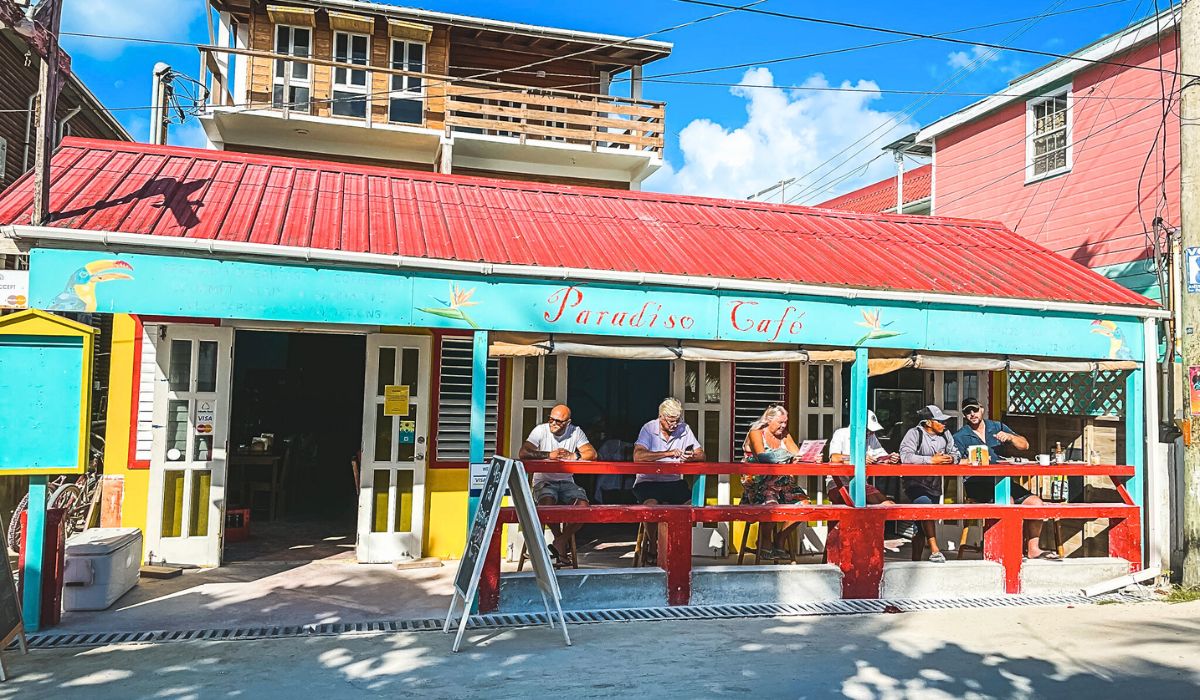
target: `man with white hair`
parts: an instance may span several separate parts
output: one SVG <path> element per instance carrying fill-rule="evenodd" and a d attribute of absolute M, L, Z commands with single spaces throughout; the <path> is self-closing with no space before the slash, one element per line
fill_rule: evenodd
<path fill-rule="evenodd" d="M 666 398 L 659 406 L 658 417 L 644 424 L 635 443 L 633 458 L 635 462 L 671 462 L 704 461 L 705 454 L 696 437 L 688 425 L 681 420 L 683 406 L 676 398 Z M 691 492 L 687 483 L 680 474 L 651 474 L 637 474 L 633 490 L 636 500 L 643 505 L 665 504 L 670 505 L 683 505 L 691 503 Z M 654 563 L 656 558 L 657 527 L 647 527 L 647 563 Z"/>

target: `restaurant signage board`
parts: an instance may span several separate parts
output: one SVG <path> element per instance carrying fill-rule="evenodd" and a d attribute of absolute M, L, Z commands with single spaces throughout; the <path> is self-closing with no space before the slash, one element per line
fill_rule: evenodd
<path fill-rule="evenodd" d="M 914 301 L 872 299 L 869 290 L 847 290 L 843 295 L 787 295 L 713 288 L 677 287 L 490 276 L 449 275 L 426 270 L 350 269 L 221 259 L 35 248 L 31 253 L 30 305 L 35 308 L 194 317 L 565 334 L 672 340 L 722 340 L 814 346 L 888 348 L 1086 359 L 1142 359 L 1142 324 L 1133 317 L 1002 307 L 1002 300 L 989 307 Z M 80 295 L 61 284 L 79 270 L 98 265 L 122 271 Z"/>
<path fill-rule="evenodd" d="M 452 650 L 459 650 L 469 616 L 469 611 L 478 589 L 478 585 L 498 521 L 499 513 L 506 490 L 511 497 L 525 541 L 537 584 L 545 605 L 548 622 L 553 629 L 555 615 L 549 607 L 552 600 L 567 645 L 571 645 L 561 607 L 561 596 L 525 471 L 521 462 L 494 455 L 489 463 L 468 537 L 455 579 L 451 603 L 442 631 L 449 632 L 456 610 L 462 609 Z"/>

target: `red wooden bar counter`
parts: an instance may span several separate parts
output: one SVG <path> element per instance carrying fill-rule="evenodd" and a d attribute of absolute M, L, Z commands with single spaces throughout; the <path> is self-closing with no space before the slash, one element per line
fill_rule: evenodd
<path fill-rule="evenodd" d="M 1006 591 L 1020 593 L 1020 571 L 1023 559 L 1023 531 L 1025 520 L 1106 518 L 1113 521 L 1109 534 L 1110 555 L 1128 560 L 1132 571 L 1141 568 L 1141 532 L 1139 511 L 1122 484 L 1135 473 L 1133 466 L 1065 464 L 1044 467 L 1036 463 L 1007 463 L 986 466 L 884 464 L 868 465 L 867 476 L 929 475 L 934 476 L 1024 476 L 1041 474 L 1112 477 L 1124 504 L 1048 504 L 1040 506 L 1001 504 L 880 505 L 859 507 L 847 505 L 729 505 L 707 506 L 634 505 L 538 506 L 539 517 L 542 523 L 657 523 L 659 530 L 659 561 L 667 576 L 667 597 L 669 605 L 686 605 L 690 599 L 691 559 L 690 529 L 695 523 L 725 521 L 766 522 L 827 521 L 830 525 L 826 546 L 827 560 L 843 571 L 843 598 L 878 598 L 883 571 L 884 523 L 889 520 L 984 520 L 984 558 L 1000 563 L 1005 569 Z M 532 461 L 524 463 L 526 471 L 589 474 L 735 474 L 804 475 L 853 477 L 854 467 L 848 464 L 814 463 L 766 464 L 700 462 L 634 462 Z M 479 611 L 493 612 L 499 605 L 501 528 L 496 528 L 480 584 Z M 505 507 L 500 514 L 501 523 L 516 523 L 515 510 Z"/>

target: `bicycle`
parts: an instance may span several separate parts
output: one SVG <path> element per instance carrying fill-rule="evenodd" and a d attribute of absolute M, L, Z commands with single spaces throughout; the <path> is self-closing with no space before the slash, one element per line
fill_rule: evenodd
<path fill-rule="evenodd" d="M 68 538 L 87 529 L 92 504 L 98 493 L 101 480 L 101 469 L 103 457 L 103 438 L 93 433 L 89 467 L 73 481 L 69 481 L 67 476 L 58 477 L 47 485 L 47 509 L 65 509 L 64 525 L 65 537 Z M 28 494 L 26 494 L 16 506 L 9 522 L 8 531 L 5 535 L 8 548 L 15 553 L 20 553 L 23 544 L 21 536 L 21 514 L 28 509 Z"/>

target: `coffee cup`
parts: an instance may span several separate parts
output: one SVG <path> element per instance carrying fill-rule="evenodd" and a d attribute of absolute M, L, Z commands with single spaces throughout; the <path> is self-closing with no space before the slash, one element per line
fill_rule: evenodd
<path fill-rule="evenodd" d="M 1038 454 L 1036 457 L 1039 465 L 1044 466 L 1050 466 L 1051 456 L 1048 454 Z"/>

